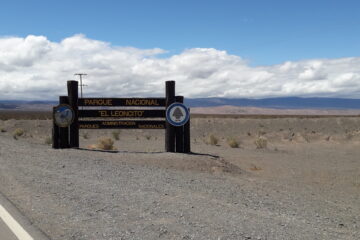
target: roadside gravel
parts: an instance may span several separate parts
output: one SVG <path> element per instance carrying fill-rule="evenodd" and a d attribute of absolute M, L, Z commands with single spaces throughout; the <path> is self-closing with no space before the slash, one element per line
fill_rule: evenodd
<path fill-rule="evenodd" d="M 291 239 L 358 239 L 360 224 L 359 209 L 358 205 L 327 198 L 318 193 L 310 186 L 299 187 L 287 182 L 268 181 L 258 178 L 215 156 L 162 153 L 129 153 L 123 152 L 113 153 L 78 150 L 53 150 L 48 146 L 10 138 L 6 136 L 0 136 L 0 191 L 5 195 L 38 227 L 52 239 L 57 240 L 72 239 L 76 240 L 127 239 Z"/>

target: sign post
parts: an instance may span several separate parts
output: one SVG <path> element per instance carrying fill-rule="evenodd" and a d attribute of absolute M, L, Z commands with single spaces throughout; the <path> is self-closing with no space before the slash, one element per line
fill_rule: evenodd
<path fill-rule="evenodd" d="M 165 142 L 165 146 L 166 152 L 175 152 L 175 127 L 171 125 L 167 120 L 166 122 Z M 171 104 L 175 102 L 175 81 L 166 81 L 166 108 L 168 108 Z"/>
<path fill-rule="evenodd" d="M 166 113 L 166 119 L 168 123 L 175 127 L 175 146 L 176 152 L 186 153 L 184 146 L 186 146 L 184 144 L 187 139 L 185 139 L 185 132 L 184 125 L 189 121 L 190 117 L 189 111 L 188 110 L 186 106 L 182 104 L 183 100 L 183 96 L 177 96 L 176 99 L 177 100 L 181 102 L 176 102 L 172 104 L 167 108 Z"/>
<path fill-rule="evenodd" d="M 78 82 L 73 80 L 71 80 L 67 82 L 68 94 L 69 104 L 72 108 L 74 112 L 74 118 L 73 122 L 70 126 L 69 129 L 70 133 L 69 144 L 70 147 L 77 148 L 79 147 L 79 135 L 78 116 Z"/>

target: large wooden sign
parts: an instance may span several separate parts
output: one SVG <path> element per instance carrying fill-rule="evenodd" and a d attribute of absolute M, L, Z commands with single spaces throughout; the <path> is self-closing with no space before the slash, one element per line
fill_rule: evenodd
<path fill-rule="evenodd" d="M 68 104 L 73 112 L 73 120 L 69 126 L 60 124 L 58 118 L 63 118 L 67 114 L 66 110 L 60 113 L 60 107 L 54 107 L 53 142 L 53 148 L 79 148 L 79 129 L 165 129 L 165 148 L 167 152 L 175 152 L 190 153 L 190 121 L 188 121 L 189 115 L 187 108 L 183 104 L 183 97 L 179 96 L 175 96 L 175 81 L 166 81 L 166 98 L 78 98 L 78 81 L 68 81 L 68 96 L 60 96 L 60 104 Z M 61 116 L 57 118 L 54 116 Z"/>

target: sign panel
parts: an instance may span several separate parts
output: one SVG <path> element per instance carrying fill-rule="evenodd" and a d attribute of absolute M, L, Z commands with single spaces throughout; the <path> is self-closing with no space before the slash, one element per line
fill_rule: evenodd
<path fill-rule="evenodd" d="M 97 118 L 161 118 L 165 117 L 165 110 L 79 110 L 79 117 L 82 118 L 92 117 Z"/>
<path fill-rule="evenodd" d="M 71 106 L 66 104 L 61 104 L 54 108 L 54 114 L 53 118 L 56 125 L 60 127 L 68 127 L 73 123 L 75 114 Z"/>
<path fill-rule="evenodd" d="M 139 107 L 143 106 L 144 107 L 148 106 L 155 107 L 165 107 L 165 98 L 79 98 L 78 101 L 78 105 L 81 106 L 105 106 L 103 107 L 112 106 L 135 106 Z"/>
<path fill-rule="evenodd" d="M 79 121 L 79 128 L 82 129 L 165 129 L 165 121 L 140 121 L 142 120 L 136 121 L 124 121 L 98 121 L 94 120 L 96 121 Z"/>
<path fill-rule="evenodd" d="M 174 126 L 182 126 L 186 124 L 190 117 L 190 115 L 187 107 L 181 103 L 179 103 L 175 102 L 168 107 L 166 111 L 166 118 L 169 123 Z"/>

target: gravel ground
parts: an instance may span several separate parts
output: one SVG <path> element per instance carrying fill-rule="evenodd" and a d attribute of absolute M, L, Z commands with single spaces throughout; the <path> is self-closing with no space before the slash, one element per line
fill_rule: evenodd
<path fill-rule="evenodd" d="M 122 152 L 113 153 L 81 150 L 53 150 L 49 146 L 24 139 L 15 140 L 10 136 L 0 135 L 0 191 L 16 205 L 25 216 L 53 240 L 76 239 L 93 240 L 111 239 L 273 239 L 358 239 L 360 235 L 360 184 L 359 145 L 285 145 L 279 145 L 279 150 L 231 149 L 221 146 L 209 148 L 206 144 L 194 144 L 194 151 L 213 154 L 186 155 L 188 154 Z M 285 175 L 302 167 L 302 161 L 308 169 L 311 162 L 319 161 L 311 170 Z M 250 160 L 263 168 L 251 172 L 247 167 Z M 321 164 L 330 169 L 325 176 L 323 172 L 317 171 Z M 342 163 L 348 166 L 341 168 L 332 169 Z M 320 153 L 315 153 L 319 146 L 323 149 Z M 335 180 L 327 182 L 330 178 L 332 173 Z M 136 143 L 146 144 L 146 139 Z M 343 174 L 349 177 L 340 179 Z"/>

